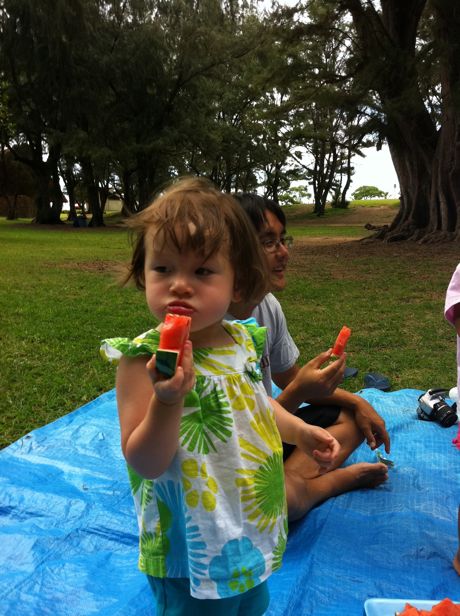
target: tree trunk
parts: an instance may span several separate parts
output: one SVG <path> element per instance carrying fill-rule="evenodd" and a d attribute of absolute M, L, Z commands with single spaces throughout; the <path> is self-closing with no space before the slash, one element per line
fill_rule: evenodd
<path fill-rule="evenodd" d="M 76 202 L 75 189 L 77 184 L 73 170 L 73 165 L 70 160 L 66 160 L 64 165 L 61 166 L 61 172 L 65 187 L 67 192 L 69 209 L 68 220 L 73 221 L 77 219 Z"/>
<path fill-rule="evenodd" d="M 318 141 L 314 154 L 313 189 L 315 206 L 313 211 L 318 216 L 324 216 L 328 196 L 331 191 L 337 166 L 337 155 L 335 145 L 322 141 Z"/>
<path fill-rule="evenodd" d="M 133 185 L 133 174 L 131 171 L 123 170 L 121 179 L 122 181 L 123 198 L 122 201 L 122 215 L 127 216 L 132 215 L 136 210 L 136 205 L 134 192 Z"/>
<path fill-rule="evenodd" d="M 18 218 L 17 213 L 17 194 L 15 194 L 13 199 L 12 200 L 11 195 L 5 195 L 5 196 L 7 203 L 7 214 L 6 219 L 9 220 L 15 220 Z"/>
<path fill-rule="evenodd" d="M 420 144 L 423 129 L 414 117 L 410 125 L 407 117 L 403 117 L 399 120 L 408 126 L 405 136 L 402 140 L 395 130 L 388 138 L 388 143 L 393 162 L 400 186 L 400 208 L 398 214 L 392 223 L 387 229 L 385 239 L 392 241 L 408 239 L 420 239 L 429 225 L 429 219 L 430 203 L 432 195 L 432 169 L 436 146 L 436 134 L 428 128 L 423 139 L 424 145 Z"/>
<path fill-rule="evenodd" d="M 425 106 L 419 87 L 415 51 L 417 28 L 427 0 L 385 0 L 382 4 L 382 12 L 378 13 L 372 5 L 355 0 L 343 0 L 351 13 L 363 51 L 362 62 L 366 63 L 369 86 L 378 92 L 386 122 L 385 133 L 401 189 L 401 205 L 398 214 L 391 225 L 377 236 L 389 241 L 409 239 L 420 239 L 436 231 L 447 230 L 445 216 L 440 216 L 440 199 L 435 180 L 440 162 L 444 157 L 441 143 L 438 139 L 436 128 Z"/>
<path fill-rule="evenodd" d="M 81 159 L 82 174 L 86 188 L 89 207 L 92 214 L 88 227 L 97 227 L 105 225 L 99 198 L 99 190 L 94 175 L 92 161 L 87 157 Z"/>
<path fill-rule="evenodd" d="M 109 188 L 106 186 L 102 187 L 104 188 L 99 188 L 99 195 L 100 207 L 103 214 L 105 213 L 105 209 L 107 202 L 107 201 L 109 194 Z"/>
<path fill-rule="evenodd" d="M 46 165 L 41 169 L 37 179 L 37 193 L 35 197 L 36 215 L 34 222 L 41 224 L 56 224 L 60 222 L 60 213 L 52 207 L 51 178 Z"/>
<path fill-rule="evenodd" d="M 12 150 L 16 159 L 28 166 L 36 177 L 36 191 L 35 195 L 36 215 L 33 222 L 40 224 L 61 224 L 60 216 L 62 209 L 62 194 L 60 190 L 58 177 L 58 162 L 60 154 L 60 145 L 56 145 L 50 146 L 48 156 L 45 162 L 43 159 L 41 141 L 38 146 L 30 147 L 32 155 L 31 159 L 19 155 L 17 151 Z"/>
<path fill-rule="evenodd" d="M 430 238 L 436 239 L 437 234 L 441 237 L 460 239 L 460 79 L 460 16 L 457 2 L 446 0 L 433 0 L 433 6 L 435 11 L 440 54 L 442 113 L 441 127 L 433 167 L 433 181 L 432 196 L 430 204 Z"/>
<path fill-rule="evenodd" d="M 347 153 L 345 175 L 345 182 L 343 186 L 341 184 L 340 197 L 340 202 L 339 207 L 345 209 L 348 205 L 347 194 L 351 184 L 352 180 L 352 166 L 351 162 L 352 158 L 352 153 L 351 148 L 347 148 Z"/>
<path fill-rule="evenodd" d="M 456 4 L 445 0 L 433 2 L 436 12 L 437 34 L 436 39 L 440 49 L 441 91 L 442 108 L 441 129 L 437 132 L 420 99 L 418 105 L 399 119 L 399 135 L 404 136 L 404 141 L 389 137 L 390 150 L 401 187 L 401 210 L 385 236 L 386 240 L 414 239 L 426 242 L 460 239 L 460 121 L 459 110 L 460 62 L 460 18 Z"/>
<path fill-rule="evenodd" d="M 76 203 L 75 192 L 74 187 L 70 185 L 66 185 L 68 200 L 69 212 L 67 220 L 72 221 L 77 219 Z"/>
<path fill-rule="evenodd" d="M 139 203 L 139 209 L 141 210 L 147 207 L 149 203 L 151 196 L 149 181 L 148 163 L 143 155 L 139 154 L 138 157 L 138 166 L 137 173 L 138 171 Z"/>

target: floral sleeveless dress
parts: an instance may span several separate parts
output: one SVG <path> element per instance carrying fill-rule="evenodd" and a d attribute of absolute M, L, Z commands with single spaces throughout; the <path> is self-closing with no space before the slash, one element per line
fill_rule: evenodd
<path fill-rule="evenodd" d="M 264 348 L 265 330 L 250 322 L 224 321 L 223 325 L 235 343 L 221 348 L 200 348 L 193 351 L 197 385 L 186 397 L 180 429 L 179 447 L 171 465 L 165 473 L 154 480 L 144 479 L 128 466 L 128 472 L 140 530 L 139 569 L 145 573 L 155 577 L 190 578 L 190 595 L 201 599 L 224 598 L 245 592 L 263 581 L 280 566 L 287 539 L 287 520 L 281 440 L 276 425 L 273 411 L 262 383 L 258 361 Z M 151 330 L 134 339 L 115 338 L 104 341 L 100 352 L 108 361 L 116 361 L 123 355 L 131 357 L 156 353 L 159 341 L 159 331 Z"/>

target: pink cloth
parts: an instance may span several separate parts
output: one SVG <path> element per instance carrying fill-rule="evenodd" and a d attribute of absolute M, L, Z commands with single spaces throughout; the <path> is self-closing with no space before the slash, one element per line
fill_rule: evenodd
<path fill-rule="evenodd" d="M 456 304 L 460 303 L 460 264 L 459 264 L 453 274 L 446 293 L 445 304 L 445 317 L 453 326 L 454 324 L 455 313 L 454 308 Z M 457 334 L 457 390 L 460 398 L 460 338 Z M 460 450 L 460 422 L 459 425 L 459 430 L 457 436 L 453 441 L 456 447 Z M 460 402 L 457 402 L 458 406 Z"/>
<path fill-rule="evenodd" d="M 460 264 L 459 264 L 453 274 L 446 293 L 444 314 L 447 321 L 454 325 L 454 309 L 455 305 L 460 303 Z M 460 396 L 460 338 L 457 334 L 457 386 Z"/>
<path fill-rule="evenodd" d="M 459 421 L 458 432 L 456 438 L 454 438 L 452 442 L 456 447 L 456 448 L 460 450 L 460 423 Z"/>

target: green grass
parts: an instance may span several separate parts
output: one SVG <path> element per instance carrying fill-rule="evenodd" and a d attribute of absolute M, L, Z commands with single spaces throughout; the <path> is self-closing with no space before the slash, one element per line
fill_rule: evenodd
<path fill-rule="evenodd" d="M 443 312 L 445 292 L 452 273 L 458 262 L 458 248 L 455 244 L 427 246 L 415 244 L 392 244 L 352 242 L 322 246 L 310 245 L 300 239 L 292 249 L 288 288 L 279 296 L 287 316 L 288 323 L 304 359 L 314 356 L 332 345 L 336 334 L 344 323 L 351 326 L 353 333 L 348 346 L 348 365 L 359 368 L 359 377 L 346 382 L 345 388 L 356 391 L 362 386 L 364 374 L 369 371 L 381 372 L 389 377 L 394 389 L 408 388 L 453 387 L 456 383 L 455 336 L 453 328 L 444 320 Z"/>
<path fill-rule="evenodd" d="M 315 206 L 311 204 L 299 204 L 287 206 L 283 208 L 291 225 L 302 224 L 306 222 L 329 223 L 337 224 L 341 222 L 346 223 L 346 219 L 356 208 L 363 207 L 372 209 L 384 207 L 394 209 L 395 213 L 399 205 L 399 200 L 391 199 L 378 199 L 374 200 L 361 200 L 351 201 L 347 208 L 333 208 L 327 203 L 323 217 L 318 217 L 313 211 Z"/>
<path fill-rule="evenodd" d="M 350 203 L 349 208 L 353 209 L 353 208 L 358 206 L 374 208 L 375 207 L 383 207 L 381 206 L 391 207 L 396 209 L 399 205 L 399 199 L 364 199 L 362 200 L 352 200 Z"/>
<path fill-rule="evenodd" d="M 302 226 L 297 224 L 288 226 L 288 233 L 295 238 L 308 237 L 314 237 L 331 238 L 342 237 L 363 238 L 372 235 L 372 231 L 368 231 L 361 225 L 340 225 L 336 224 L 332 225 L 317 226 Z"/>
<path fill-rule="evenodd" d="M 0 445 L 5 445 L 33 428 L 50 422 L 113 387 L 114 369 L 102 363 L 98 355 L 98 343 L 101 338 L 118 333 L 131 335 L 146 328 L 149 323 L 149 316 L 141 294 L 133 289 L 120 289 L 115 282 L 114 263 L 127 261 L 129 248 L 125 232 L 119 230 L 59 229 L 42 229 L 31 225 L 19 226 L 2 222 L 0 226 L 0 277 L 1 281 L 0 308 L 3 356 L 0 369 Z"/>
<path fill-rule="evenodd" d="M 0 326 L 3 355 L 0 365 L 0 446 L 5 446 L 33 429 L 50 422 L 114 387 L 115 368 L 102 362 L 98 353 L 99 341 L 104 337 L 116 335 L 134 336 L 154 323 L 145 306 L 142 293 L 132 288 L 121 289 L 115 282 L 115 265 L 127 261 L 130 253 L 126 232 L 119 228 L 98 229 L 44 228 L 0 220 Z M 301 351 L 301 360 L 307 360 L 331 346 L 338 330 L 345 322 L 353 329 L 348 364 L 360 368 L 358 377 L 346 382 L 346 388 L 355 391 L 360 389 L 364 372 L 374 370 L 387 374 L 395 389 L 453 386 L 456 380 L 455 335 L 443 318 L 444 293 L 459 258 L 457 245 L 434 245 L 365 243 L 357 241 L 320 245 L 307 243 L 308 221 L 297 218 L 298 225 L 288 225 L 296 237 L 291 256 L 288 287 L 279 297 L 287 315 L 291 331 Z M 356 228 L 342 226 L 327 229 L 327 224 L 340 220 L 340 214 L 315 227 L 315 234 L 356 236 Z"/>

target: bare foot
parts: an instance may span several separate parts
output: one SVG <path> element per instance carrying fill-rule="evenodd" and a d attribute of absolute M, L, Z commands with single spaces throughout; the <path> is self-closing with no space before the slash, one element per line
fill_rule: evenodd
<path fill-rule="evenodd" d="M 341 467 L 314 477 L 303 477 L 299 469 L 290 469 L 285 466 L 286 491 L 288 510 L 288 516 L 290 521 L 301 518 L 312 508 L 331 497 L 353 490 L 365 488 L 374 488 L 385 482 L 388 478 L 388 467 L 382 463 L 372 463 L 362 462 L 345 467 Z"/>
<path fill-rule="evenodd" d="M 459 549 L 453 561 L 453 566 L 456 572 L 460 575 L 460 549 Z"/>
<path fill-rule="evenodd" d="M 364 462 L 360 463 L 357 463 L 344 468 L 343 470 L 349 472 L 348 485 L 348 489 L 343 491 L 348 491 L 363 488 L 373 488 L 385 482 L 388 478 L 388 467 L 382 463 L 371 463 Z"/>

